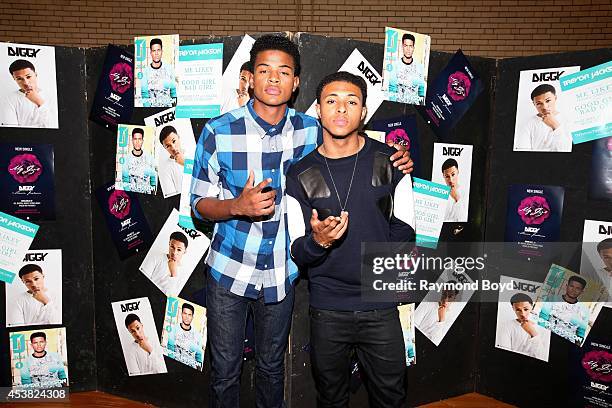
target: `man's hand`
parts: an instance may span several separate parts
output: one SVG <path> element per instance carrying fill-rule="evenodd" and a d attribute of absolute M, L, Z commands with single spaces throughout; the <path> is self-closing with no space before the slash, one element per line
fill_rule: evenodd
<path fill-rule="evenodd" d="M 450 302 L 446 299 L 442 299 L 438 304 L 438 322 L 442 322 L 445 321 L 445 316 L 448 309 L 450 305 Z"/>
<path fill-rule="evenodd" d="M 347 229 L 348 223 L 348 212 L 342 212 L 340 217 L 329 216 L 323 221 L 319 221 L 316 209 L 313 209 L 310 223 L 312 230 L 313 239 L 321 246 L 326 247 L 331 246 L 336 240 L 340 239 Z"/>
<path fill-rule="evenodd" d="M 26 98 L 35 104 L 39 107 L 44 104 L 44 100 L 41 96 L 38 91 L 33 89 L 28 89 L 25 93 Z"/>
<path fill-rule="evenodd" d="M 253 218 L 270 215 L 274 212 L 274 207 L 276 191 L 272 190 L 268 192 L 261 192 L 272 180 L 269 178 L 262 181 L 256 186 L 254 186 L 254 171 L 250 170 L 249 176 L 241 194 L 233 202 L 230 211 L 232 216 L 245 216 Z"/>
<path fill-rule="evenodd" d="M 410 157 L 410 154 L 406 147 L 400 144 L 389 141 L 387 145 L 394 148 L 399 151 L 395 153 L 389 158 L 393 162 L 393 166 L 396 167 L 405 174 L 408 174 L 412 172 L 414 163 Z"/>
<path fill-rule="evenodd" d="M 44 291 L 40 290 L 33 292 L 32 295 L 34 299 L 40 302 L 44 305 L 48 304 L 50 301 L 49 297 L 47 295 Z"/>
<path fill-rule="evenodd" d="M 552 129 L 553 131 L 560 127 L 560 123 L 555 117 L 553 114 L 547 114 L 542 116 L 541 116 L 543 123 Z"/>
<path fill-rule="evenodd" d="M 455 186 L 453 186 L 450 191 L 450 195 L 456 203 L 458 201 L 460 197 L 459 196 L 457 189 Z"/>
<path fill-rule="evenodd" d="M 185 161 L 183 152 L 181 151 L 180 151 L 172 158 L 176 161 L 175 162 L 182 166 L 184 166 L 184 161 Z"/>
<path fill-rule="evenodd" d="M 178 264 L 176 260 L 170 257 L 168 257 L 168 268 L 170 273 L 170 277 L 174 277 L 178 276 Z"/>
<path fill-rule="evenodd" d="M 148 339 L 146 337 L 144 338 L 138 342 L 139 346 L 145 351 L 150 354 L 153 350 L 153 348 L 150 343 Z"/>
<path fill-rule="evenodd" d="M 524 321 L 519 321 L 521 325 L 521 328 L 527 332 L 530 336 L 530 337 L 534 337 L 538 334 L 536 330 L 535 323 L 529 320 L 522 320 Z"/>

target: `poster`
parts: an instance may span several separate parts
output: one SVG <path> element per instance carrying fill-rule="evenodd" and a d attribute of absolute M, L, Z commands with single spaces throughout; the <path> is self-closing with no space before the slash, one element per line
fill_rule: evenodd
<path fill-rule="evenodd" d="M 500 290 L 497 317 L 495 347 L 531 357 L 547 362 L 549 357 L 550 339 L 551 332 L 538 325 L 538 317 L 533 310 L 538 289 L 542 286 L 542 282 L 538 282 L 501 275 L 499 280 L 503 287 L 512 283 L 512 289 Z"/>
<path fill-rule="evenodd" d="M 118 334 L 129 376 L 166 373 L 167 371 L 154 320 L 150 303 L 147 297 L 112 302 L 112 308 Z"/>
<path fill-rule="evenodd" d="M 165 316 L 163 325 L 161 345 L 163 350 L 164 355 L 169 357 L 199 371 L 203 371 L 203 362 L 206 345 L 207 335 L 207 329 L 206 308 L 176 297 L 168 297 Z"/>
<path fill-rule="evenodd" d="M 580 271 L 580 275 L 590 279 L 598 284 L 602 284 L 609 298 L 612 294 L 612 222 L 608 221 L 587 220 L 584 221 L 584 226 L 582 247 Z M 608 300 L 612 301 L 612 297 Z"/>
<path fill-rule="evenodd" d="M 134 107 L 176 107 L 178 82 L 176 73 L 179 59 L 179 34 L 174 35 L 166 35 L 135 37 L 135 60 L 134 64 L 135 82 L 134 90 L 135 94 L 134 101 Z"/>
<path fill-rule="evenodd" d="M 176 109 L 177 118 L 211 118 L 220 115 L 222 84 L 220 80 L 222 75 L 223 61 L 223 42 L 214 44 L 202 44 L 183 46 L 179 46 L 178 78 L 178 103 Z"/>
<path fill-rule="evenodd" d="M 42 249 L 27 251 L 20 266 L 17 278 L 12 284 L 6 284 L 6 327 L 60 324 L 62 323 L 62 254 L 61 249 Z"/>
<path fill-rule="evenodd" d="M 181 118 L 177 118 L 174 108 L 170 108 L 144 119 L 145 124 L 154 129 L 155 135 L 159 183 L 161 187 L 164 198 L 180 194 L 181 192 L 185 161 L 189 160 L 193 161 L 193 157 L 195 153 L 196 144 L 190 119 Z"/>
<path fill-rule="evenodd" d="M 116 46 L 109 44 L 107 50 L 105 59 L 98 83 L 90 115 L 90 119 L 102 125 L 115 131 L 119 123 L 128 123 L 131 119 L 134 103 L 134 55 Z"/>
<path fill-rule="evenodd" d="M 589 181 L 589 199 L 602 200 L 612 202 L 612 137 L 597 139 L 593 142 L 591 164 L 591 169 Z"/>
<path fill-rule="evenodd" d="M 362 54 L 356 47 L 338 71 L 345 71 L 358 76 L 364 79 L 367 85 L 367 97 L 366 102 L 367 114 L 364 123 L 368 123 L 370 119 L 382 103 L 384 99 L 382 91 L 382 77 L 366 58 Z M 318 118 L 316 111 L 316 101 L 315 99 L 305 114 Z"/>
<path fill-rule="evenodd" d="M 403 145 L 410 153 L 410 157 L 414 163 L 412 177 L 418 177 L 421 175 L 420 170 L 420 153 L 418 129 L 416 123 L 416 119 L 414 115 L 407 115 L 400 117 L 373 121 L 371 126 L 374 131 L 380 131 L 384 132 L 384 136 L 383 140 L 378 140 L 385 143 L 389 141 Z"/>
<path fill-rule="evenodd" d="M 231 59 L 222 75 L 222 88 L 223 102 L 221 108 L 221 114 L 225 113 L 245 105 L 250 98 L 249 80 L 252 73 L 243 69 L 250 60 L 250 51 L 255 40 L 247 34 L 245 34 Z"/>
<path fill-rule="evenodd" d="M 194 222 L 195 216 L 192 216 L 191 201 L 191 191 L 192 175 L 194 163 L 194 159 L 192 158 L 185 159 L 184 169 L 179 207 L 179 219 L 178 224 L 183 227 L 191 229 L 196 229 Z"/>
<path fill-rule="evenodd" d="M 153 241 L 150 229 L 138 199 L 135 194 L 121 190 L 116 190 L 114 181 L 102 186 L 96 190 L 96 196 L 106 222 L 107 227 L 120 258 L 123 260 L 150 246 L 151 242 Z"/>
<path fill-rule="evenodd" d="M 428 69 L 431 40 L 430 36 L 394 28 L 385 27 L 385 35 L 383 69 L 383 81 L 382 88 L 386 100 L 415 105 L 424 105 L 427 88 Z"/>
<path fill-rule="evenodd" d="M 415 333 L 414 317 L 415 307 L 414 303 L 411 303 L 398 306 L 399 316 L 403 335 L 406 360 L 406 366 L 416 365 L 416 356 Z"/>
<path fill-rule="evenodd" d="M 436 183 L 444 184 L 450 188 L 449 196 L 444 219 L 445 222 L 468 222 L 468 217 L 473 145 L 468 145 L 452 144 L 434 143 L 434 149 L 432 169 L 432 181 Z"/>
<path fill-rule="evenodd" d="M 439 137 L 446 137 L 472 105 L 483 89 L 482 81 L 461 50 L 458 50 L 450 61 L 429 87 L 425 101 L 425 108 L 419 110 L 425 120 Z"/>
<path fill-rule="evenodd" d="M 505 233 L 505 242 L 516 242 L 508 250 L 513 254 L 517 253 L 522 256 L 531 257 L 544 257 L 548 256 L 546 242 L 556 242 L 559 238 L 564 196 L 564 188 L 557 186 L 531 185 L 510 185 L 508 191 L 508 198 Z"/>
<path fill-rule="evenodd" d="M 436 249 L 439 237 L 446 212 L 450 190 L 448 186 L 414 177 L 413 189 L 414 199 L 414 208 L 416 224 L 416 245 Z"/>
<path fill-rule="evenodd" d="M 148 278 L 167 296 L 175 296 L 179 294 L 195 268 L 209 247 L 210 241 L 203 233 L 194 229 L 185 228 L 178 225 L 178 211 L 173 209 L 156 238 L 153 244 L 139 268 L 142 273 Z"/>
<path fill-rule="evenodd" d="M 556 264 L 552 264 L 537 297 L 534 312 L 538 317 L 538 324 L 578 346 L 582 346 L 601 309 L 604 295 L 602 285 L 592 281 Z"/>
<path fill-rule="evenodd" d="M 59 129 L 58 114 L 58 103 L 56 77 L 55 48 L 50 46 L 10 43 L 0 43 L 0 127 L 52 128 L 50 129 Z"/>
<path fill-rule="evenodd" d="M 0 212 L 0 280 L 11 284 L 21 266 L 21 262 L 30 246 L 38 230 L 39 226 L 12 216 L 6 213 Z"/>
<path fill-rule="evenodd" d="M 589 338 L 581 348 L 573 348 L 571 352 L 569 368 L 570 376 L 571 396 L 572 394 L 571 406 L 576 406 L 592 408 L 612 408 L 612 343 L 610 338 Z"/>
<path fill-rule="evenodd" d="M 435 283 L 445 283 L 449 286 L 440 291 L 434 290 L 429 291 L 423 300 L 418 306 L 415 311 L 415 326 L 430 340 L 437 346 L 439 345 L 475 291 L 471 289 L 458 290 L 456 284 L 463 284 L 467 286 L 473 283 L 472 279 L 465 273 L 459 273 L 449 269 L 445 269 Z"/>
<path fill-rule="evenodd" d="M 570 130 L 570 124 L 566 123 L 570 110 L 570 98 L 561 93 L 559 79 L 562 75 L 579 71 L 580 66 L 572 66 L 520 71 L 513 151 L 572 152 L 572 140 Z"/>
<path fill-rule="evenodd" d="M 609 102 L 612 95 L 612 61 L 607 62 L 575 73 L 566 72 L 559 80 L 561 85 L 562 96 L 567 99 L 570 107 L 568 124 L 572 139 L 575 144 L 612 136 L 612 110 Z"/>
<path fill-rule="evenodd" d="M 50 220 L 55 220 L 54 158 L 53 145 L 49 144 L 32 145 L 28 144 L 2 144 L 0 150 L 0 210 L 29 221 Z"/>
<path fill-rule="evenodd" d="M 147 194 L 155 194 L 157 190 L 157 165 L 155 151 L 156 143 L 155 138 L 154 129 L 148 126 L 132 125 L 127 125 L 119 124 L 117 134 L 117 143 L 115 189 Z"/>
<path fill-rule="evenodd" d="M 66 328 L 58 328 L 13 332 L 9 333 L 11 359 L 12 385 L 14 389 L 25 388 L 44 388 L 69 387 L 69 381 L 66 336 Z"/>

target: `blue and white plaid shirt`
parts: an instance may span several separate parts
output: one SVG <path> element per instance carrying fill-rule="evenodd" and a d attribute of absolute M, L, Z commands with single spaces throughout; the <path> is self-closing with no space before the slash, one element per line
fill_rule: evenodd
<path fill-rule="evenodd" d="M 274 215 L 267 220 L 256 222 L 244 217 L 216 222 L 211 245 L 206 261 L 210 267 L 212 277 L 234 294 L 257 299 L 263 287 L 264 302 L 271 303 L 282 301 L 298 274 L 298 268 L 290 258 L 287 222 L 287 202 L 285 194 L 286 174 L 292 165 L 316 148 L 320 127 L 316 119 L 287 107 L 284 118 L 276 125 L 269 125 L 254 112 L 252 99 L 247 105 L 209 121 L 204 128 L 196 149 L 191 190 L 191 206 L 197 218 L 206 218 L 196 210 L 196 203 L 203 198 L 231 199 L 240 196 L 251 170 L 255 171 L 255 185 L 268 177 L 273 180 L 269 185 L 277 191 Z"/>

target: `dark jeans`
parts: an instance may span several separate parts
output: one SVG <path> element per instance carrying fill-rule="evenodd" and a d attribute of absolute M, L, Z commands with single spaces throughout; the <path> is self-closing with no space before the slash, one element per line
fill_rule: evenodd
<path fill-rule="evenodd" d="M 405 348 L 397 308 L 393 308 L 360 312 L 346 311 L 333 311 L 310 308 L 311 360 L 317 391 L 317 407 L 349 407 L 350 358 L 351 351 L 355 349 L 362 369 L 365 373 L 365 383 L 369 398 L 369 407 L 401 407 L 405 397 Z"/>
<path fill-rule="evenodd" d="M 208 346 L 210 350 L 211 376 L 209 407 L 239 407 L 240 381 L 247 314 L 250 305 L 253 309 L 255 332 L 256 388 L 256 407 L 261 408 L 273 408 L 284 407 L 284 358 L 291 322 L 294 299 L 294 292 L 292 288 L 283 301 L 272 304 L 264 304 L 263 296 L 256 300 L 236 295 L 227 290 L 209 275 L 207 283 L 207 312 Z"/>

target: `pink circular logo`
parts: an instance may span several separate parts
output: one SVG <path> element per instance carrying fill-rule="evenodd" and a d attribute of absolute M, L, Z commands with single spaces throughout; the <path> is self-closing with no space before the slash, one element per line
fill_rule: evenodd
<path fill-rule="evenodd" d="M 451 98 L 455 101 L 461 101 L 468 97 L 470 91 L 471 85 L 471 81 L 467 75 L 461 71 L 457 71 L 449 76 L 447 88 L 447 92 Z"/>
<path fill-rule="evenodd" d="M 119 219 L 123 219 L 128 215 L 130 211 L 131 203 L 129 196 L 125 192 L 121 190 L 114 190 L 110 196 L 108 200 L 108 204 L 110 213 L 115 217 Z"/>
<path fill-rule="evenodd" d="M 42 165 L 35 155 L 27 153 L 28 154 L 22 154 L 15 156 L 11 159 L 8 167 L 8 171 L 17 182 L 21 184 L 26 183 L 34 183 L 42 173 Z"/>
<path fill-rule="evenodd" d="M 586 372 L 592 379 L 606 383 L 612 382 L 612 354 L 606 351 L 591 351 L 586 353 L 582 359 L 582 365 Z"/>
<path fill-rule="evenodd" d="M 410 139 L 408 135 L 404 129 L 398 128 L 400 129 L 395 129 L 386 135 L 386 141 L 399 144 L 405 146 L 407 150 L 410 149 L 411 144 Z"/>
<path fill-rule="evenodd" d="M 129 89 L 132 83 L 133 74 L 132 67 L 128 64 L 124 62 L 120 62 L 115 64 L 110 71 L 109 76 L 110 81 L 113 91 L 117 92 L 122 94 Z"/>
<path fill-rule="evenodd" d="M 528 225 L 538 225 L 543 223 L 549 217 L 551 212 L 550 207 L 546 199 L 541 196 L 531 196 L 523 199 L 519 205 L 517 211 L 524 223 Z"/>

